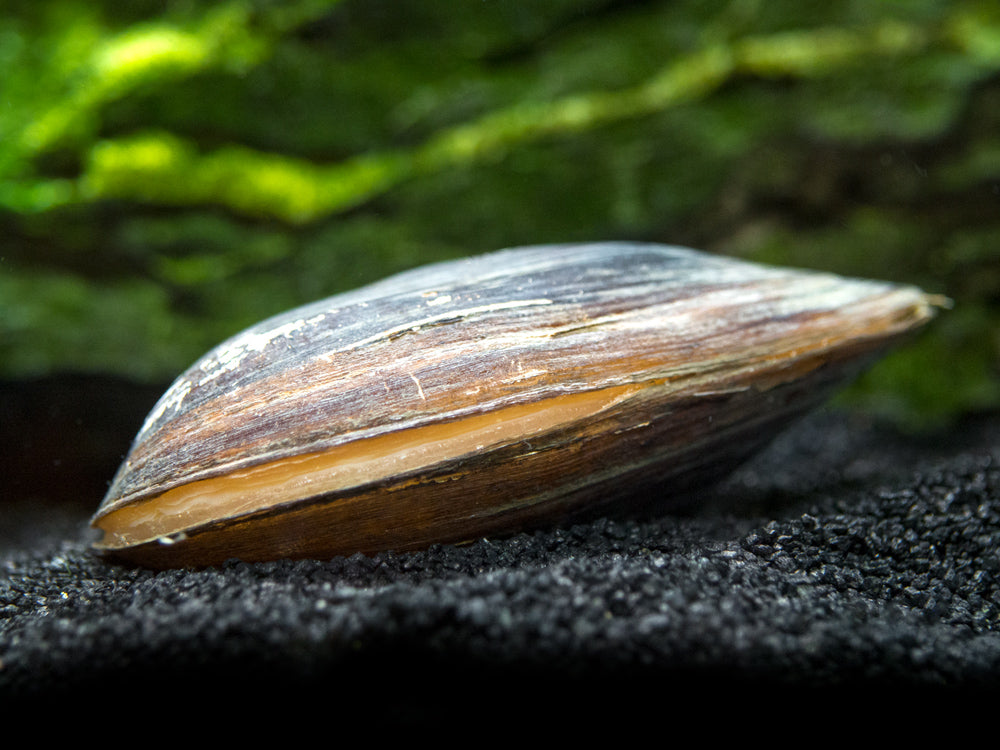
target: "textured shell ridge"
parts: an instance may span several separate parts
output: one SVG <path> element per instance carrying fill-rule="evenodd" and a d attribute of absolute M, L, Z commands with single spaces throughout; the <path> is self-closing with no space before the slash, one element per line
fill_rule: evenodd
<path fill-rule="evenodd" d="M 140 434 L 149 432 L 157 422 L 178 411 L 192 390 L 238 370 L 247 358 L 288 341 L 298 332 L 310 327 L 316 343 L 327 340 L 325 356 L 332 357 L 339 353 L 415 327 L 486 311 L 550 303 L 546 298 L 516 300 L 474 305 L 459 311 L 441 311 L 420 321 L 405 321 L 386 329 L 364 314 L 364 309 L 374 298 L 385 302 L 394 298 L 406 300 L 433 290 L 445 295 L 466 284 L 466 279 L 475 278 L 481 296 L 492 280 L 501 279 L 500 292 L 506 293 L 510 280 L 511 266 L 503 261 L 509 257 L 517 258 L 519 275 L 528 277 L 573 262 L 577 264 L 608 260 L 610 251 L 633 251 L 639 249 L 653 256 L 669 256 L 680 262 L 688 260 L 692 252 L 681 248 L 619 243 L 607 243 L 581 246 L 566 245 L 513 248 L 457 261 L 446 261 L 406 271 L 356 290 L 335 295 L 271 317 L 227 339 L 203 357 L 173 383 L 147 418 Z M 650 284 L 676 279 L 676 272 L 669 278 L 648 278 Z M 321 325 L 325 319 L 332 325 Z"/>
<path fill-rule="evenodd" d="M 381 442 L 393 435 L 423 435 L 451 446 L 450 425 L 475 424 L 484 436 L 493 434 L 492 415 L 514 415 L 527 424 L 566 407 L 569 422 L 526 440 L 482 438 L 484 449 L 425 468 L 416 463 L 398 474 L 333 492 L 302 489 L 300 496 L 203 528 L 186 529 L 173 548 L 197 549 L 216 533 L 220 550 L 259 528 L 261 541 L 246 540 L 245 555 L 263 555 L 269 534 L 284 535 L 309 513 L 329 524 L 352 507 L 363 524 L 378 524 L 374 508 L 394 516 L 398 528 L 407 510 L 386 504 L 397 494 L 433 508 L 444 539 L 454 539 L 463 517 L 478 534 L 509 515 L 529 520 L 600 494 L 617 494 L 616 476 L 651 478 L 675 473 L 655 463 L 675 457 L 677 468 L 703 466 L 700 449 L 728 464 L 758 437 L 816 401 L 894 340 L 931 317 L 929 298 L 914 287 L 762 265 L 673 246 L 614 242 L 523 247 L 428 265 L 270 317 L 219 344 L 179 376 L 150 412 L 94 520 L 184 487 L 284 461 Z M 489 506 L 455 515 L 468 499 L 454 489 L 459 481 L 491 498 Z M 508 482 L 504 466 L 515 467 L 516 494 L 491 497 L 490 482 Z M 280 549 L 312 554 L 325 549 L 318 540 L 282 541 Z M 426 532 L 402 530 L 399 538 L 418 545 Z M 538 484 L 534 496 L 517 495 Z M 676 412 L 677 426 L 663 422 Z"/>
<path fill-rule="evenodd" d="M 773 276 L 780 272 L 758 266 L 711 257 L 678 248 L 661 248 L 639 244 L 597 244 L 584 246 L 533 247 L 522 250 L 510 250 L 456 262 L 448 262 L 403 273 L 360 290 L 335 296 L 271 318 L 226 341 L 199 361 L 173 385 L 149 417 L 143 431 L 149 433 L 158 422 L 167 421 L 189 400 L 188 407 L 198 404 L 197 393 L 211 397 L 214 389 L 239 387 L 239 381 L 231 376 L 252 357 L 261 358 L 267 348 L 277 350 L 277 356 L 246 370 L 256 377 L 286 367 L 285 349 L 301 359 L 317 356 L 330 362 L 347 351 L 404 334 L 438 322 L 459 321 L 477 314 L 552 304 L 550 299 L 534 297 L 510 299 L 510 285 L 513 268 L 518 278 L 551 280 L 538 274 L 556 269 L 563 285 L 572 291 L 555 290 L 571 303 L 575 296 L 582 299 L 587 290 L 583 280 L 589 275 L 591 284 L 600 284 L 596 297 L 620 295 L 622 286 L 607 284 L 606 274 L 624 277 L 633 297 L 641 297 L 643 287 L 663 291 L 673 285 L 696 289 L 687 311 L 682 300 L 672 314 L 678 330 L 695 330 L 700 308 L 745 297 L 747 303 L 758 300 L 759 288 L 747 286 L 748 278 Z M 421 298 L 429 290 L 455 292 L 472 278 L 477 288 L 475 304 L 461 307 L 461 300 L 447 306 L 452 309 L 433 308 L 433 314 L 413 320 L 412 309 L 422 309 Z M 797 280 L 806 297 L 819 298 L 819 289 L 832 277 L 816 274 Z M 775 316 L 795 312 L 777 307 L 783 303 L 793 309 L 802 303 L 782 286 L 784 294 L 768 302 Z M 568 331 L 620 321 L 620 316 L 613 312 L 601 318 L 589 318 L 568 327 Z M 666 271 L 650 274 L 650 259 L 669 258 Z M 308 346 L 289 347 L 297 332 L 310 331 Z M 628 256 L 627 273 L 619 267 L 608 269 L 609 261 L 620 255 Z M 381 314 L 369 317 L 357 305 L 366 306 L 378 300 Z M 567 259 L 573 260 L 570 268 L 585 268 L 588 272 L 566 275 Z M 499 278 L 506 283 L 489 288 L 489 278 Z M 715 322 L 707 320 L 699 325 L 707 332 Z M 626 321 L 622 334 L 635 334 Z M 737 280 L 743 287 L 724 286 Z M 841 305 L 845 300 L 835 299 L 828 304 Z M 488 273 L 473 273 L 478 268 L 487 268 Z"/>

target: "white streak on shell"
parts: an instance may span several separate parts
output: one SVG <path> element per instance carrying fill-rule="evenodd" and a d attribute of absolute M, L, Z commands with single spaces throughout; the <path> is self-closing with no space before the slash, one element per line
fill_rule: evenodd
<path fill-rule="evenodd" d="M 314 326 L 322 321 L 328 313 L 323 312 L 311 317 L 293 320 L 280 326 L 262 330 L 260 326 L 256 326 L 241 333 L 226 341 L 196 365 L 203 375 L 195 382 L 190 378 L 182 378 L 175 381 L 162 397 L 148 416 L 139 434 L 142 435 L 167 413 L 179 411 L 185 399 L 194 387 L 203 387 L 228 372 L 236 370 L 250 354 L 263 352 L 265 348 L 281 338 L 289 338 L 299 331 Z"/>
<path fill-rule="evenodd" d="M 457 310 L 452 310 L 410 322 L 383 331 L 353 343 L 349 347 L 333 351 L 326 355 L 325 359 L 330 359 L 343 352 L 362 348 L 378 341 L 389 339 L 396 335 L 410 331 L 416 331 L 437 323 L 458 319 L 470 318 L 477 315 L 504 310 L 549 305 L 553 303 L 549 299 L 527 299 L 479 306 Z"/>
<path fill-rule="evenodd" d="M 140 436 L 150 430 L 155 423 L 169 411 L 176 412 L 182 404 L 185 398 L 191 389 L 192 383 L 188 380 L 177 380 L 164 394 L 147 417 L 139 433 Z"/>
<path fill-rule="evenodd" d="M 221 346 L 213 352 L 214 356 L 204 361 L 200 366 L 205 375 L 197 384 L 203 386 L 227 372 L 237 369 L 249 354 L 263 352 L 265 348 L 281 338 L 288 338 L 297 332 L 318 324 L 327 316 L 325 312 L 311 317 L 293 320 L 281 326 L 260 332 L 255 328 L 238 335 Z"/>

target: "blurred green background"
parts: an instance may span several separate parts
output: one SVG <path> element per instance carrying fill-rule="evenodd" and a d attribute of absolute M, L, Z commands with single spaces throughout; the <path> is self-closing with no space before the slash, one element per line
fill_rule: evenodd
<path fill-rule="evenodd" d="M 0 30 L 0 379 L 15 381 L 67 373 L 93 373 L 162 385 L 225 337 L 273 313 L 427 262 L 529 243 L 625 239 L 676 243 L 757 260 L 914 283 L 955 301 L 923 335 L 885 360 L 848 393 L 849 403 L 908 427 L 940 426 L 963 414 L 1000 405 L 1000 5 L 996 0 L 733 0 L 727 3 L 686 0 L 304 0 L 296 1 L 5 0 Z"/>

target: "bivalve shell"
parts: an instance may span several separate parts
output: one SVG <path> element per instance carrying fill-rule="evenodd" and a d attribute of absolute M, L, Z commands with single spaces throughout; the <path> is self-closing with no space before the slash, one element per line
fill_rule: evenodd
<path fill-rule="evenodd" d="M 181 375 L 151 411 L 92 522 L 105 533 L 96 547 L 116 557 L 154 567 L 200 566 L 236 558 L 255 560 L 408 550 L 506 533 L 623 503 L 645 501 L 717 477 L 747 457 L 794 417 L 819 402 L 899 337 L 931 318 L 935 299 L 913 287 L 764 266 L 680 248 L 645 244 L 606 243 L 519 248 L 422 268 L 270 318 L 218 346 Z"/>

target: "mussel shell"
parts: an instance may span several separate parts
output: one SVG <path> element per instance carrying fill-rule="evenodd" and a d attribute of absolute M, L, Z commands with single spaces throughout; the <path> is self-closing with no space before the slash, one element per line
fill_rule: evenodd
<path fill-rule="evenodd" d="M 407 459 L 328 491 L 309 489 L 240 511 L 187 522 L 175 507 L 179 525 L 164 533 L 107 532 L 97 547 L 120 558 L 156 567 L 216 564 L 233 557 L 249 560 L 397 551 L 509 532 L 625 500 L 646 500 L 645 486 L 664 492 L 719 476 L 754 451 L 792 418 L 816 404 L 896 339 L 932 317 L 931 298 L 913 287 L 759 265 L 674 247 L 644 244 L 607 243 L 518 248 L 422 268 L 273 317 L 219 345 L 178 378 L 149 415 L 92 522 L 101 529 L 122 508 L 153 508 L 175 488 L 345 446 L 380 445 L 391 436 L 427 441 L 434 459 Z M 446 430 L 491 419 L 526 421 L 492 442 L 479 431 L 467 446 Z M 546 416 L 538 423 L 525 416 L 538 406 Z"/>

